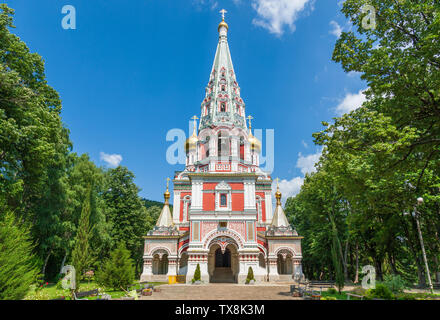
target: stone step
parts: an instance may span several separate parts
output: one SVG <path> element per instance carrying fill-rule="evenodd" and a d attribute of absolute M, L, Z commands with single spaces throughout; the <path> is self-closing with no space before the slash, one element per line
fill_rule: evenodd
<path fill-rule="evenodd" d="M 235 281 L 231 268 L 216 268 L 214 271 L 213 275 L 210 282 L 215 283 L 234 283 Z"/>

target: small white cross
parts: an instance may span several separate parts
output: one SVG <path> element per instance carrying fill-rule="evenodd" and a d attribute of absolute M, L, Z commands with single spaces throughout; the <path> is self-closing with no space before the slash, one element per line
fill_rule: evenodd
<path fill-rule="evenodd" d="M 225 13 L 226 13 L 228 12 L 224 9 L 222 9 L 223 10 L 220 10 L 221 15 L 222 13 L 222 19 L 223 21 L 225 17 Z"/>

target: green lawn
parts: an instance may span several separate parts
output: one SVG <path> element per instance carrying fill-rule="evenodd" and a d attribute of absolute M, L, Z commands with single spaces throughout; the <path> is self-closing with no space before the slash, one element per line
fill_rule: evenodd
<path fill-rule="evenodd" d="M 393 300 L 440 300 L 440 294 L 420 293 L 412 293 L 406 292 L 404 293 L 398 293 L 393 296 L 395 296 Z M 326 291 L 322 291 L 322 297 L 326 299 L 331 298 L 328 300 L 334 300 L 335 297 L 337 301 L 338 300 L 347 300 L 347 293 L 352 293 L 360 295 L 365 295 L 358 291 L 361 288 L 357 288 L 357 290 L 346 291 L 342 291 L 341 294 L 337 293 L 330 293 Z M 350 300 L 361 300 L 358 298 L 354 297 L 350 297 Z M 363 299 L 366 300 L 366 298 Z"/>
<path fill-rule="evenodd" d="M 69 290 L 65 290 L 55 284 L 47 284 L 49 285 L 37 289 L 35 285 L 31 286 L 29 291 L 24 300 L 49 300 L 59 298 L 63 296 L 68 300 L 72 298 Z M 79 292 L 88 291 L 98 289 L 100 294 L 108 294 L 114 299 L 120 298 L 126 296 L 126 292 L 122 290 L 115 290 L 107 288 L 100 287 L 95 281 L 81 281 L 80 285 Z M 157 285 L 164 284 L 164 282 L 151 282 L 148 284 Z M 95 295 L 94 297 L 87 297 L 87 299 L 92 300 L 98 299 Z M 139 281 L 137 281 L 133 284 L 139 284 Z"/>

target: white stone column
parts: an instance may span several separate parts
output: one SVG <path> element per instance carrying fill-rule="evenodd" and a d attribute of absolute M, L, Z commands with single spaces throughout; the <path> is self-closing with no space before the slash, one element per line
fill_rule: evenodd
<path fill-rule="evenodd" d="M 187 275 L 186 279 L 187 283 L 191 283 L 193 278 L 194 278 L 194 274 L 198 264 L 200 265 L 201 281 L 205 283 L 209 283 L 208 262 L 208 254 L 206 253 L 188 253 L 188 268 Z"/>
<path fill-rule="evenodd" d="M 266 192 L 265 195 L 266 216 L 266 223 L 271 223 L 273 217 L 272 202 L 271 198 L 272 198 L 271 192 Z"/>
<path fill-rule="evenodd" d="M 203 180 L 193 180 L 192 183 L 192 201 L 191 206 L 192 210 L 202 210 L 203 208 Z"/>
<path fill-rule="evenodd" d="M 174 191 L 173 204 L 173 222 L 175 223 L 179 223 L 180 221 L 180 191 Z"/>
<path fill-rule="evenodd" d="M 168 269 L 167 276 L 173 276 L 177 275 L 177 258 L 175 257 L 172 258 L 168 257 Z"/>
<path fill-rule="evenodd" d="M 268 260 L 269 268 L 269 281 L 274 281 L 278 280 L 279 277 L 277 267 L 277 257 L 270 256 Z"/>
<path fill-rule="evenodd" d="M 140 281 L 146 281 L 150 280 L 151 276 L 153 275 L 152 266 L 152 258 L 148 258 L 144 257 L 143 270 L 142 274 L 141 275 Z"/>

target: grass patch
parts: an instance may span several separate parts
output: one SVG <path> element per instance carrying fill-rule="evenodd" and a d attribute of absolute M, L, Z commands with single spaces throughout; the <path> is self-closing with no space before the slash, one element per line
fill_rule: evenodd
<path fill-rule="evenodd" d="M 24 299 L 27 300 L 47 300 L 56 299 L 64 296 L 66 300 L 71 300 L 71 294 L 69 290 L 62 289 L 59 285 L 55 284 L 50 284 L 39 288 L 35 285 L 31 286 L 28 293 Z M 110 295 L 113 299 L 117 299 L 126 296 L 126 292 L 122 290 L 115 290 L 108 288 L 101 287 L 94 281 L 81 281 L 80 284 L 79 292 L 88 291 L 98 289 L 100 294 L 106 294 Z M 158 285 L 165 284 L 165 282 L 149 282 L 149 284 L 156 286 Z M 138 280 L 132 285 L 136 285 L 135 289 L 140 289 L 141 285 Z M 90 297 L 84 297 L 90 300 L 96 300 L 97 298 L 95 295 Z"/>

